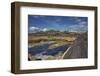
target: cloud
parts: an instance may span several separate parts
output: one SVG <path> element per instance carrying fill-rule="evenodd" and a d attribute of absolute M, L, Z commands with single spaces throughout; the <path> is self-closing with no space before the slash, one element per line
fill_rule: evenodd
<path fill-rule="evenodd" d="M 87 24 L 87 22 L 86 21 L 82 21 L 78 23 L 81 25 L 82 25 L 86 26 Z"/>
<path fill-rule="evenodd" d="M 66 28 L 67 31 L 74 32 L 86 32 L 88 27 L 86 25 L 82 25 L 78 24 L 76 25 L 71 25 Z"/>
<path fill-rule="evenodd" d="M 47 28 L 43 28 L 42 31 L 44 31 L 44 32 L 48 30 Z"/>
<path fill-rule="evenodd" d="M 40 30 L 40 28 L 32 26 L 30 27 L 29 28 L 29 33 L 33 33 L 41 31 Z"/>
<path fill-rule="evenodd" d="M 30 30 L 39 29 L 39 28 L 33 26 L 29 28 Z"/>
<path fill-rule="evenodd" d="M 82 20 L 83 19 L 76 18 L 77 23 L 78 22 L 81 22 Z"/>
<path fill-rule="evenodd" d="M 78 24 L 72 25 L 67 28 L 71 30 L 68 31 L 75 32 L 86 32 L 88 30 L 88 26 L 87 21 L 82 21 L 82 20 L 77 18 L 76 21 L 77 19 Z"/>
<path fill-rule="evenodd" d="M 44 29 L 32 26 L 29 28 L 29 33 L 34 33 L 42 31 L 44 32 L 48 30 L 47 28 L 42 28 Z"/>
<path fill-rule="evenodd" d="M 72 32 L 86 32 L 88 29 L 88 22 L 86 17 L 84 18 L 76 17 L 72 17 L 74 18 L 70 18 L 70 20 L 75 21 L 75 24 L 70 25 L 66 27 L 66 30 Z"/>

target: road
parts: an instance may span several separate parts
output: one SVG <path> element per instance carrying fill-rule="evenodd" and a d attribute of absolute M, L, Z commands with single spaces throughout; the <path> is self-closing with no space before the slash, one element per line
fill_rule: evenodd
<path fill-rule="evenodd" d="M 88 56 L 88 52 L 87 48 L 88 50 L 87 45 L 87 35 L 86 34 L 84 35 L 79 35 L 72 46 L 67 50 L 66 51 L 62 56 L 63 59 L 69 59 L 82 58 L 87 58 Z"/>

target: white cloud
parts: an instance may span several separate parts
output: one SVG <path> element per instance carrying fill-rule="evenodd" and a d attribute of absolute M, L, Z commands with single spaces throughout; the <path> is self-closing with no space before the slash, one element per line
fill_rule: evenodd
<path fill-rule="evenodd" d="M 87 26 L 78 24 L 79 25 L 71 25 L 68 27 L 67 28 L 68 31 L 73 32 L 86 32 L 87 30 Z"/>
<path fill-rule="evenodd" d="M 48 30 L 47 28 L 43 28 L 43 29 L 37 27 L 31 26 L 29 29 L 29 33 L 34 33 L 42 31 L 44 32 Z"/>
<path fill-rule="evenodd" d="M 82 21 L 78 24 L 82 25 L 86 25 L 88 23 L 86 21 Z"/>
<path fill-rule="evenodd" d="M 33 26 L 28 29 L 31 30 L 31 31 L 36 29 L 40 29 L 38 28 Z"/>
<path fill-rule="evenodd" d="M 77 23 L 78 22 L 81 22 L 82 20 L 78 18 L 76 18 Z"/>
<path fill-rule="evenodd" d="M 47 28 L 43 28 L 42 31 L 44 31 L 44 32 L 48 30 Z"/>
<path fill-rule="evenodd" d="M 42 30 L 37 27 L 31 26 L 29 29 L 29 33 L 33 33 L 41 31 Z"/>
<path fill-rule="evenodd" d="M 78 23 L 79 24 L 73 25 L 72 25 L 68 27 L 69 31 L 74 32 L 86 32 L 88 30 L 88 26 L 86 21 L 82 21 L 81 19 L 77 19 Z"/>

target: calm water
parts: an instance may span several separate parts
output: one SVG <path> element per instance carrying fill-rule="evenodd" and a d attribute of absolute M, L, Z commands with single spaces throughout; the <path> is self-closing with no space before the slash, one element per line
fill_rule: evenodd
<path fill-rule="evenodd" d="M 49 46 L 53 45 L 52 44 L 52 43 L 47 44 L 49 43 L 46 44 L 38 45 L 34 47 L 28 48 L 28 52 L 32 54 L 33 55 L 39 54 L 46 55 L 55 55 L 62 51 L 63 52 L 65 52 L 69 46 L 67 44 L 54 48 L 50 48 L 49 50 Z"/>

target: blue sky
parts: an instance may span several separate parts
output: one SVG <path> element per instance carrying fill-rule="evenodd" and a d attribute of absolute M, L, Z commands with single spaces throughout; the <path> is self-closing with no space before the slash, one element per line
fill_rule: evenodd
<path fill-rule="evenodd" d="M 88 18 L 86 17 L 82 17 L 68 16 L 52 16 L 38 15 L 28 15 L 28 28 L 29 32 L 41 31 L 45 31 L 53 29 L 54 30 L 64 31 L 79 32 L 83 32 L 87 31 L 88 23 Z"/>

